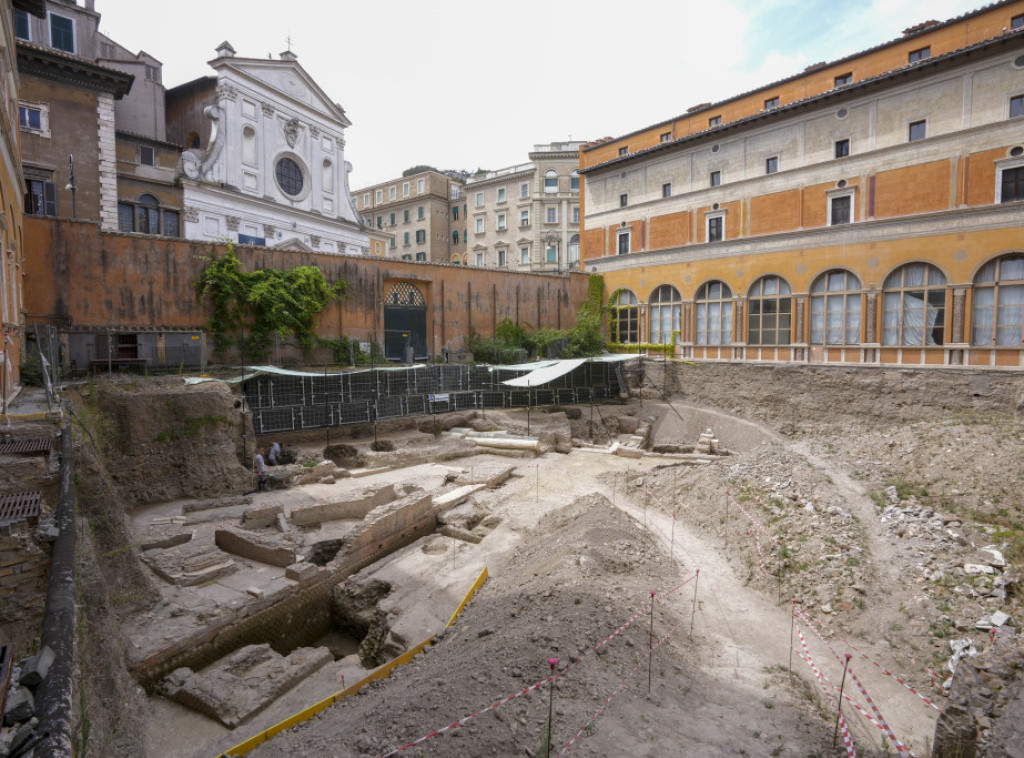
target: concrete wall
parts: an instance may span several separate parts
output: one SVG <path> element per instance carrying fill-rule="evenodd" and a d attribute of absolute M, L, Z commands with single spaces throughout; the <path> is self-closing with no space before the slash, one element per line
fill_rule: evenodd
<path fill-rule="evenodd" d="M 197 303 L 192 287 L 211 256 L 225 253 L 225 246 L 154 237 L 102 232 L 96 224 L 38 217 L 26 218 L 26 257 L 25 308 L 30 313 L 61 320 L 74 327 L 144 329 L 160 328 L 203 329 L 209 316 L 209 302 Z M 408 282 L 420 288 L 427 305 L 427 348 L 436 355 L 442 347 L 461 349 L 471 331 L 489 336 L 504 318 L 526 322 L 535 327 L 566 328 L 575 324 L 575 311 L 585 299 L 588 279 L 580 274 L 562 276 L 474 270 L 454 266 L 408 263 L 394 260 L 285 251 L 244 246 L 236 251 L 243 265 L 250 270 L 315 264 L 331 282 L 342 278 L 350 284 L 348 295 L 321 314 L 318 331 L 323 335 L 353 334 L 367 340 L 376 329 L 383 343 L 383 299 L 395 283 Z"/>

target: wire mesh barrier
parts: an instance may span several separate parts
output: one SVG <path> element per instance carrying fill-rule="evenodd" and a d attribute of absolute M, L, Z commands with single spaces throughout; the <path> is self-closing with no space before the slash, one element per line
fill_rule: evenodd
<path fill-rule="evenodd" d="M 531 372 L 531 367 L 508 367 L 432 365 L 403 368 L 385 368 L 318 374 L 294 372 L 260 373 L 248 379 L 243 377 L 243 388 L 257 434 L 366 423 L 415 415 L 461 411 L 590 403 L 618 396 L 625 386 L 619 364 L 587 362 L 539 388 L 510 387 L 501 383 Z"/>

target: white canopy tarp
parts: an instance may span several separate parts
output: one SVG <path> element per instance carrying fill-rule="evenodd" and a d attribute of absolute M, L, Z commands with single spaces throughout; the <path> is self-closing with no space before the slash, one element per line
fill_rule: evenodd
<path fill-rule="evenodd" d="M 569 373 L 585 363 L 589 362 L 602 363 L 617 363 L 637 358 L 637 355 L 627 354 L 619 355 L 608 354 L 590 358 L 547 361 L 534 364 L 529 364 L 530 372 L 522 376 L 512 379 L 503 381 L 502 384 L 517 387 L 535 387 L 542 386 Z M 517 369 L 522 369 L 528 366 L 513 366 L 502 368 Z"/>

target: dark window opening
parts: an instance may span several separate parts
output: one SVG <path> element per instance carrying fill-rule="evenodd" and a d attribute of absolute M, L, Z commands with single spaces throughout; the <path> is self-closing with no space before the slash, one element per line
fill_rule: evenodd
<path fill-rule="evenodd" d="M 924 120 L 909 123 L 908 132 L 908 141 L 916 141 L 924 139 L 926 135 L 926 121 Z"/>
<path fill-rule="evenodd" d="M 277 163 L 275 169 L 275 174 L 278 182 L 283 192 L 288 195 L 295 196 L 301 193 L 304 185 L 304 178 L 301 169 L 295 161 L 287 157 L 283 157 Z"/>
<path fill-rule="evenodd" d="M 36 215 L 56 216 L 56 187 L 52 181 L 29 179 L 26 182 L 25 213 Z"/>
<path fill-rule="evenodd" d="M 843 139 L 835 141 L 835 158 L 840 158 L 848 156 L 850 153 L 850 139 Z"/>
<path fill-rule="evenodd" d="M 838 88 L 839 87 L 847 85 L 853 83 L 853 76 L 852 71 L 844 74 L 836 76 L 834 79 L 834 86 Z"/>
<path fill-rule="evenodd" d="M 59 50 L 70 53 L 75 53 L 73 27 L 73 23 L 71 19 L 54 14 L 50 14 L 50 24 L 51 46 Z"/>
<path fill-rule="evenodd" d="M 1001 202 L 1008 202 L 1024 200 L 1024 167 L 1008 169 L 1002 170 L 1001 187 Z"/>
<path fill-rule="evenodd" d="M 908 63 L 914 63 L 930 58 L 931 55 L 930 50 L 930 46 L 911 51 L 908 55 Z"/>

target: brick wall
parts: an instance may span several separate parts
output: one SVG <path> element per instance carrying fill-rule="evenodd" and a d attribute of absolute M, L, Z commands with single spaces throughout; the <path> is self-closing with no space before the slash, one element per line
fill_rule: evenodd
<path fill-rule="evenodd" d="M 35 637 L 43 618 L 50 567 L 50 556 L 47 545 L 40 545 L 34 538 L 34 528 L 24 522 L 0 528 L 0 639 L 13 642 L 20 647 L 30 645 L 30 637 Z"/>
<path fill-rule="evenodd" d="M 209 257 L 227 252 L 223 245 L 101 231 L 97 224 L 34 216 L 25 219 L 26 260 L 25 311 L 67 321 L 72 326 L 138 329 L 166 328 L 203 329 L 209 316 L 209 300 L 197 304 L 193 288 Z M 236 248 L 243 266 L 248 269 L 285 269 L 303 265 L 317 265 L 331 282 L 342 278 L 350 284 L 349 294 L 320 314 L 319 334 L 333 336 L 383 329 L 383 299 L 397 282 L 410 282 L 422 291 L 427 305 L 427 349 L 433 353 L 443 347 L 461 349 L 471 331 L 488 336 L 503 319 L 522 320 L 537 328 L 566 328 L 574 324 L 576 311 L 586 298 L 587 277 L 582 274 L 558 275 L 530 274 L 350 256 L 294 252 L 248 246 Z"/>

